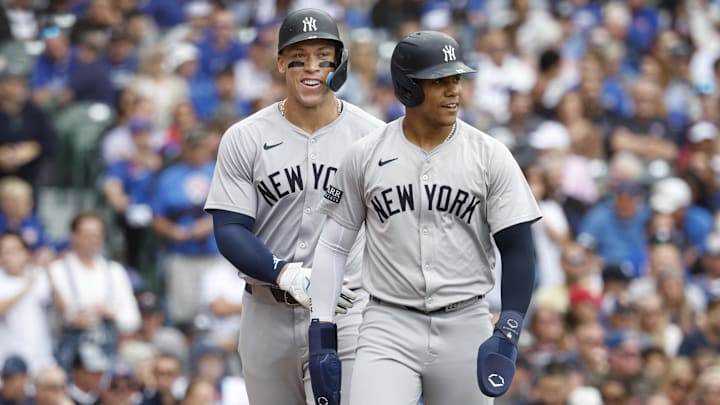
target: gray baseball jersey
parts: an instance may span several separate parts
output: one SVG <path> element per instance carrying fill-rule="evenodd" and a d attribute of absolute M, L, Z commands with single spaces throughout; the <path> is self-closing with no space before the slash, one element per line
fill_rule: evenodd
<path fill-rule="evenodd" d="M 325 217 L 316 209 L 341 160 L 351 144 L 384 123 L 351 104 L 343 103 L 344 107 L 338 118 L 312 135 L 293 125 L 280 114 L 277 104 L 273 104 L 229 128 L 222 139 L 216 168 L 205 208 L 231 211 L 256 218 L 254 234 L 278 257 L 310 267 Z M 248 397 L 255 405 L 300 404 L 312 405 L 314 401 L 307 367 L 308 359 L 307 331 L 311 314 L 306 308 L 278 303 L 267 289 L 255 288 L 252 293 L 243 295 L 243 312 L 238 346 L 243 365 Z M 348 313 L 337 317 L 338 331 L 338 352 L 342 362 L 343 389 L 348 393 L 353 372 L 359 326 L 368 297 L 364 291 L 357 289 L 358 299 Z M 347 262 L 349 287 L 354 289 L 360 286 L 360 268 L 364 236 L 359 234 Z M 248 282 L 257 285 L 260 281 L 248 278 Z M 350 399 L 343 398 L 343 405 Z"/>
<path fill-rule="evenodd" d="M 538 219 L 541 215 L 532 193 L 518 165 L 506 147 L 490 136 L 459 120 L 453 137 L 430 152 L 426 152 L 406 139 L 402 131 L 402 117 L 356 143 L 348 153 L 323 200 L 320 209 L 343 226 L 358 230 L 365 222 L 366 248 L 363 270 L 363 284 L 367 291 L 381 300 L 430 311 L 489 292 L 495 282 L 493 272 L 495 259 L 491 234 L 516 224 Z"/>
<path fill-rule="evenodd" d="M 226 210 L 250 216 L 256 219 L 254 232 L 275 256 L 291 262 L 302 262 L 305 267 L 311 267 L 314 249 L 321 233 L 324 216 L 316 210 L 320 201 L 349 145 L 385 123 L 345 101 L 340 117 L 311 136 L 282 117 L 276 103 L 241 121 L 229 128 L 223 137 L 215 171 L 205 208 Z M 348 279 L 350 288 L 360 287 L 360 259 L 362 251 L 362 237 L 359 236 L 348 259 Z"/>

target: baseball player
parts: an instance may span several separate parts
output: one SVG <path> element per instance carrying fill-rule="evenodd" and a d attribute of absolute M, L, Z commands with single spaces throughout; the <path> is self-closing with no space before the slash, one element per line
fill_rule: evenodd
<path fill-rule="evenodd" d="M 356 234 L 365 223 L 366 244 L 363 268 L 363 284 L 371 297 L 362 320 L 350 394 L 350 405 L 412 405 L 422 395 L 425 405 L 492 403 L 490 398 L 505 393 L 514 375 L 518 339 L 531 295 L 534 278 L 531 224 L 540 218 L 539 209 L 521 170 L 506 147 L 496 140 L 457 118 L 461 89 L 461 75 L 474 71 L 463 63 L 461 49 L 453 38 L 440 32 L 420 31 L 406 37 L 397 44 L 391 58 L 391 73 L 396 96 L 406 107 L 406 115 L 371 133 L 350 148 L 319 208 L 328 215 L 315 253 L 311 285 L 310 368 L 313 389 L 318 403 L 337 404 L 340 396 L 338 375 L 340 360 L 336 355 L 333 312 L 342 283 L 346 260 Z M 493 240 L 501 253 L 503 269 L 501 285 L 502 311 L 493 331 L 486 294 L 494 285 L 493 269 L 495 260 Z"/>
<path fill-rule="evenodd" d="M 384 123 L 353 105 L 338 99 L 334 93 L 344 82 L 347 72 L 347 53 L 339 36 L 336 24 L 326 12 L 315 9 L 301 9 L 288 15 L 280 26 L 277 61 L 279 72 L 285 75 L 287 98 L 261 110 L 230 127 L 222 137 L 217 164 L 205 208 L 213 215 L 215 234 L 220 251 L 238 269 L 246 279 L 239 347 L 249 399 L 253 405 L 312 404 L 313 400 L 307 367 L 308 356 L 307 329 L 309 324 L 308 291 L 313 254 L 325 217 L 316 210 L 350 144 Z M 348 256 L 346 284 L 336 312 L 349 312 L 337 317 L 339 355 L 343 360 L 343 374 L 349 384 L 362 309 L 368 298 L 360 288 L 359 269 L 364 242 L 359 236 L 357 243 Z"/>

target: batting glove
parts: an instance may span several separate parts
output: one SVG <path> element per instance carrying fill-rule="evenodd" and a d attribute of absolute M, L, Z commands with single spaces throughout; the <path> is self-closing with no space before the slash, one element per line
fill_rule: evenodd
<path fill-rule="evenodd" d="M 503 395 L 509 388 L 515 373 L 515 364 L 517 356 L 517 345 L 523 321 L 523 315 L 516 311 L 503 311 L 496 325 L 492 336 L 482 343 L 478 349 L 477 372 L 478 385 L 483 394 L 490 397 L 497 397 Z"/>
<path fill-rule="evenodd" d="M 335 314 L 346 314 L 350 308 L 352 308 L 354 304 L 353 304 L 358 295 L 348 288 L 343 286 L 340 296 L 338 300 L 336 309 Z"/>
<path fill-rule="evenodd" d="M 310 282 L 311 269 L 302 267 L 302 263 L 298 262 L 292 262 L 288 264 L 278 280 L 278 287 L 292 295 L 299 304 L 306 308 L 309 308 L 310 300 L 308 293 Z"/>
<path fill-rule="evenodd" d="M 312 319 L 309 329 L 309 369 L 312 388 L 316 405 L 339 405 L 341 395 L 342 367 L 337 352 L 337 328 L 336 324 L 327 322 L 321 322 L 317 319 Z"/>

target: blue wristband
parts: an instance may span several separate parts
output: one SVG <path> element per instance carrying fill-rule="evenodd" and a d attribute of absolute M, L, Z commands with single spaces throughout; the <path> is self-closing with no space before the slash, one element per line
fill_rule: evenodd
<path fill-rule="evenodd" d="M 524 315 L 518 311 L 510 310 L 503 310 L 495 326 L 494 334 L 499 335 L 510 341 L 517 346 L 524 319 Z"/>

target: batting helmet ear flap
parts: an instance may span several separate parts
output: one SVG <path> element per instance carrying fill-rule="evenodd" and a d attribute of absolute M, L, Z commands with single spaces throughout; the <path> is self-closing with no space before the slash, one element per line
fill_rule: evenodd
<path fill-rule="evenodd" d="M 329 73 L 326 82 L 327 85 L 332 91 L 337 92 L 345 82 L 347 77 L 348 62 L 349 58 L 347 49 L 343 48 L 342 47 L 340 61 L 337 67 L 333 72 Z"/>
<path fill-rule="evenodd" d="M 396 66 L 391 66 L 391 71 L 392 79 L 395 95 L 401 103 L 407 107 L 415 107 L 421 104 L 424 100 L 424 93 L 421 84 L 417 81 L 409 77 Z"/>

